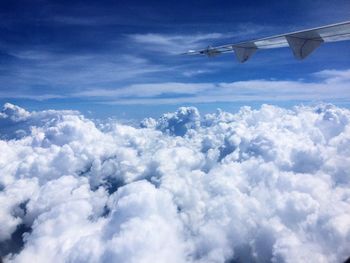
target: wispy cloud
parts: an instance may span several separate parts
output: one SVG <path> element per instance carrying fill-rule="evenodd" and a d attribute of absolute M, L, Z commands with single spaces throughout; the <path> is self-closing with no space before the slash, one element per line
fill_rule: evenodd
<path fill-rule="evenodd" d="M 16 97 L 21 96 L 26 97 L 39 94 L 48 93 L 56 93 L 59 95 L 65 95 L 79 90 L 83 90 L 95 87 L 107 87 L 111 85 L 118 85 L 118 83 L 135 79 L 141 80 L 147 76 L 171 70 L 171 67 L 165 67 L 164 65 L 153 63 L 144 57 L 128 54 L 112 54 L 108 55 L 102 54 L 58 54 L 54 52 L 31 50 L 29 51 L 15 51 L 11 53 L 19 62 L 10 67 L 0 66 L 0 70 L 9 73 L 0 75 L 0 86 L 3 96 L 12 97 L 12 91 L 17 91 Z M 44 89 L 39 90 L 38 87 L 44 87 Z"/>
<path fill-rule="evenodd" d="M 263 26 L 250 23 L 244 24 L 236 24 L 232 26 L 230 31 L 209 33 L 179 34 L 163 34 L 157 33 L 135 34 L 128 35 L 129 40 L 137 44 L 141 44 L 145 48 L 151 50 L 155 50 L 162 53 L 177 54 L 188 50 L 189 49 L 196 49 L 203 48 L 209 45 L 213 45 L 224 42 L 225 44 L 236 41 L 239 41 L 250 36 L 252 36 L 262 32 L 276 31 L 279 27 Z"/>
<path fill-rule="evenodd" d="M 179 94 L 194 95 L 198 93 L 212 88 L 215 84 L 205 83 L 197 83 L 199 84 L 191 83 L 180 83 L 170 82 L 168 83 L 140 84 L 135 84 L 131 85 L 118 89 L 113 90 L 111 89 L 99 89 L 89 90 L 75 94 L 75 95 L 79 96 L 98 97 L 114 97 L 121 98 L 140 97 L 138 98 L 147 97 L 153 97 L 162 95 L 167 94 Z"/>
<path fill-rule="evenodd" d="M 269 27 L 264 27 L 257 25 L 249 24 L 238 24 L 229 32 L 200 33 L 190 34 L 161 34 L 157 33 L 135 34 L 131 34 L 127 37 L 133 42 L 137 44 L 142 44 L 144 48 L 151 50 L 155 50 L 164 53 L 175 54 L 183 52 L 189 49 L 194 49 L 203 48 L 208 45 L 218 43 L 225 40 L 228 41 L 233 41 L 233 39 L 238 39 L 269 29 Z"/>
<path fill-rule="evenodd" d="M 350 69 L 346 70 L 323 70 L 314 74 L 316 77 L 324 79 L 328 83 L 332 83 L 343 82 L 347 81 L 350 82 Z"/>
<path fill-rule="evenodd" d="M 130 105 L 137 104 L 170 104 L 193 103 L 230 102 L 237 101 L 276 101 L 299 100 L 326 100 L 330 99 L 350 101 L 350 94 L 348 85 L 350 78 L 350 70 L 325 70 L 311 74 L 312 81 L 298 80 L 278 80 L 262 79 L 228 82 L 201 82 L 197 83 L 179 82 L 165 82 L 143 83 L 118 86 L 114 88 L 99 87 L 99 83 L 95 82 L 98 88 L 91 86 L 92 79 L 97 74 L 102 74 L 101 71 L 108 69 L 102 67 L 100 71 L 75 73 L 78 80 L 70 80 L 74 83 L 82 82 L 80 86 L 84 83 L 83 78 L 90 86 L 71 90 L 63 93 L 59 91 L 55 92 L 49 91 L 45 93 L 37 94 L 21 92 L 0 91 L 0 98 L 22 98 L 42 100 L 53 98 L 82 98 L 97 101 L 101 103 L 110 104 Z M 111 82 L 119 78 L 130 77 L 144 74 L 154 71 L 160 71 L 163 69 L 148 67 L 143 68 L 142 65 L 147 65 L 147 61 L 138 61 L 132 71 L 127 70 L 134 66 L 129 64 L 123 69 L 119 65 L 119 76 L 114 76 L 115 72 L 110 72 L 110 79 L 106 78 L 104 82 Z M 62 81 L 64 83 L 69 83 L 70 78 Z M 53 78 L 53 71 L 51 76 L 45 76 L 49 79 Z"/>
<path fill-rule="evenodd" d="M 200 48 L 204 41 L 210 41 L 226 38 L 228 36 L 221 33 L 200 34 L 190 35 L 170 35 L 151 33 L 146 34 L 133 34 L 128 36 L 130 40 L 138 44 L 142 44 L 146 48 L 150 50 L 154 50 L 159 52 L 173 54 L 177 54 L 182 52 L 189 48 Z"/>
<path fill-rule="evenodd" d="M 197 34 L 195 35 L 170 35 L 156 34 L 149 33 L 145 34 L 136 34 L 130 35 L 130 38 L 137 42 L 141 43 L 158 44 L 170 45 L 174 42 L 182 42 L 186 41 L 188 43 L 196 43 L 204 40 L 213 39 L 218 39 L 228 37 L 221 33 Z"/>
<path fill-rule="evenodd" d="M 137 84 L 129 85 L 119 89 L 106 89 L 102 90 L 98 89 L 94 89 L 74 94 L 73 96 L 102 98 L 105 104 L 168 104 L 191 103 L 227 102 L 238 101 L 260 101 L 267 100 L 272 101 L 281 100 L 285 101 L 290 100 L 322 100 L 327 99 L 350 100 L 350 94 L 348 91 L 350 70 L 338 71 L 332 70 L 328 70 L 312 74 L 318 78 L 314 81 L 308 82 L 300 80 L 295 81 L 277 80 L 265 80 L 267 79 L 240 81 L 227 83 L 178 83 L 174 82 L 147 84 Z"/>

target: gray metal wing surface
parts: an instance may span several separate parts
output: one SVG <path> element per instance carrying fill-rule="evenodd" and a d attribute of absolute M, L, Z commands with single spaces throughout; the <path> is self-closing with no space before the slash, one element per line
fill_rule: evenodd
<path fill-rule="evenodd" d="M 234 52 L 238 61 L 242 63 L 246 61 L 259 49 L 267 49 L 285 47 L 290 47 L 295 57 L 300 60 L 305 58 L 323 43 L 341 41 L 346 40 L 350 40 L 350 21 L 334 24 L 309 29 L 273 36 L 247 41 L 213 47 L 209 46 L 207 48 L 195 51 L 193 50 L 186 52 L 187 55 L 204 55 L 211 57 L 225 53 Z"/>

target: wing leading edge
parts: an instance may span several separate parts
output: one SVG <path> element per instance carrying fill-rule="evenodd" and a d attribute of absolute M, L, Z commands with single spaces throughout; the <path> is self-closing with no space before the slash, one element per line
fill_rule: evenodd
<path fill-rule="evenodd" d="M 225 53 L 234 52 L 238 61 L 242 63 L 246 61 L 259 49 L 265 49 L 285 47 L 290 47 L 295 57 L 300 60 L 305 58 L 309 55 L 324 42 L 333 42 L 346 40 L 350 40 L 350 21 L 340 23 L 299 31 L 248 41 L 230 44 L 214 47 L 209 46 L 205 49 L 196 51 L 192 50 L 184 54 L 190 55 L 204 55 L 211 57 Z"/>

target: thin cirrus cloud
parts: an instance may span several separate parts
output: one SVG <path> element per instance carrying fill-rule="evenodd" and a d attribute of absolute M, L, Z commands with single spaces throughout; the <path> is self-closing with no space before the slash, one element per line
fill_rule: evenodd
<path fill-rule="evenodd" d="M 170 35 L 151 33 L 145 34 L 133 34 L 128 36 L 130 40 L 136 43 L 145 45 L 145 48 L 167 53 L 174 54 L 186 51 L 186 48 L 190 47 L 191 48 L 199 48 L 201 44 L 205 41 L 210 40 L 214 40 L 226 38 L 227 36 L 221 33 L 200 34 L 190 35 Z"/>
<path fill-rule="evenodd" d="M 239 24 L 233 27 L 232 26 L 232 31 L 223 33 L 216 32 L 212 33 L 204 33 L 182 34 L 164 34 L 156 33 L 134 34 L 127 35 L 129 41 L 135 44 L 144 46 L 143 48 L 167 54 L 177 54 L 185 52 L 189 49 L 194 49 L 203 48 L 209 44 L 219 43 L 225 40 L 227 41 L 240 40 L 245 37 L 248 37 L 264 31 L 266 32 L 274 30 L 278 30 L 278 27 L 261 26 L 249 23 L 250 24 Z"/>
<path fill-rule="evenodd" d="M 45 93 L 54 94 L 62 96 L 68 94 L 73 91 L 82 90 L 90 87 L 103 85 L 106 86 L 136 78 L 140 80 L 145 76 L 171 70 L 159 64 L 152 63 L 146 58 L 126 54 L 122 55 L 112 54 L 108 55 L 102 54 L 58 54 L 53 52 L 32 50 L 30 51 L 13 51 L 12 55 L 16 57 L 19 62 L 9 68 L 3 68 L 3 72 L 9 72 L 0 76 L 2 82 L 1 97 L 6 97 L 11 98 L 13 93 L 17 97 L 21 96 L 26 97 Z M 36 87 L 41 86 L 40 92 Z"/>
<path fill-rule="evenodd" d="M 35 94 L 26 90 L 22 92 L 3 90 L 0 94 L 0 98 L 19 98 L 39 100 L 54 98 L 66 98 L 97 99 L 99 103 L 128 105 L 139 104 L 166 104 L 201 103 L 244 101 L 263 101 L 312 100 L 328 100 L 326 99 L 349 101 L 348 84 L 350 77 L 350 70 L 325 70 L 311 74 L 308 81 L 302 80 L 270 80 L 262 79 L 221 83 L 199 82 L 200 83 L 174 82 L 142 83 L 126 85 L 115 89 L 103 87 L 103 85 L 114 86 L 115 81 L 128 79 L 137 76 L 141 77 L 153 72 L 153 74 L 168 70 L 180 70 L 175 68 L 169 69 L 153 66 L 147 67 L 147 60 L 133 59 L 128 58 L 129 64 L 125 66 L 134 69 L 130 71 L 121 66 L 120 71 L 115 71 L 112 64 L 101 64 L 100 70 L 76 72 L 73 76 L 61 79 L 59 73 L 49 70 L 47 75 L 39 77 L 36 73 L 38 69 L 34 67 L 21 76 L 32 81 L 49 82 L 56 78 L 58 83 L 65 87 L 77 85 L 78 89 L 67 90 L 64 94 L 54 89 L 50 92 Z M 89 80 L 90 75 L 97 76 L 104 76 L 104 82 Z M 17 88 L 24 84 L 24 79 L 16 81 Z M 83 61 L 87 62 L 94 58 L 83 58 Z M 102 86 L 101 88 L 88 88 L 91 86 Z M 59 68 L 59 62 L 56 66 Z"/>
<path fill-rule="evenodd" d="M 350 100 L 348 91 L 348 81 L 350 77 L 350 70 L 324 70 L 311 75 L 312 81 L 306 81 L 300 80 L 296 81 L 280 80 L 256 80 L 240 81 L 229 83 L 178 83 L 174 82 L 142 84 L 135 84 L 117 89 L 96 89 L 88 90 L 72 95 L 78 97 L 93 97 L 102 99 L 105 103 L 112 104 L 166 104 L 212 102 L 247 101 L 254 101 L 269 100 L 273 101 L 278 100 L 318 100 L 329 99 Z"/>

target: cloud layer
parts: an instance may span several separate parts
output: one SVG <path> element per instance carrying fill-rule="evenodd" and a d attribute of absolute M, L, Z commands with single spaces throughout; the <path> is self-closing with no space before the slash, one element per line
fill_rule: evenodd
<path fill-rule="evenodd" d="M 350 95 L 348 91 L 350 76 L 350 70 L 325 70 L 314 73 L 309 76 L 313 79 L 309 81 L 301 80 L 278 80 L 260 79 L 230 82 L 212 83 L 208 82 L 198 83 L 169 82 L 163 83 L 135 84 L 116 89 L 94 89 L 78 92 L 72 96 L 83 97 L 98 98 L 107 104 L 125 105 L 146 104 L 150 105 L 159 104 L 202 103 L 245 101 L 260 101 L 262 100 L 274 102 L 288 101 L 292 100 L 299 101 L 315 101 L 330 100 L 348 102 L 350 101 Z"/>
<path fill-rule="evenodd" d="M 138 128 L 111 122 L 97 124 L 73 111 L 49 111 L 31 112 L 11 104 L 5 104 L 0 115 L 0 206 L 0 252 L 7 262 L 132 262 L 342 262 L 350 255 L 350 111 L 330 105 L 320 105 L 313 107 L 298 106 L 290 110 L 264 104 L 258 111 L 245 106 L 236 114 L 219 111 L 202 117 L 196 108 L 180 108 L 177 112 L 165 114 L 157 120 L 150 118 L 144 120 Z"/>

